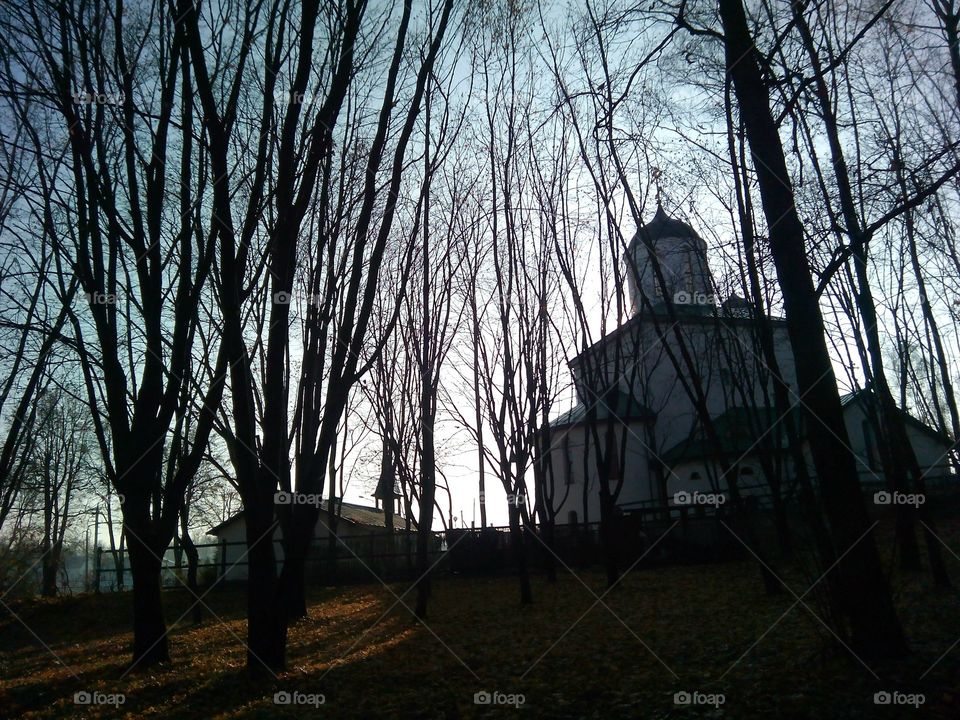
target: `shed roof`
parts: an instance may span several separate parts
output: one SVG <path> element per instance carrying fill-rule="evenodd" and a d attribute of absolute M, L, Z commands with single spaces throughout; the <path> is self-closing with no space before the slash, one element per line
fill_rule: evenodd
<path fill-rule="evenodd" d="M 383 509 L 345 502 L 336 502 L 335 505 L 339 507 L 339 518 L 353 525 L 364 525 L 374 527 L 386 527 L 386 521 Z M 242 510 L 209 530 L 207 534 L 217 536 L 229 525 L 243 518 L 244 513 Z M 325 499 L 321 503 L 320 509 L 324 513 L 329 513 L 329 500 Z M 402 519 L 399 514 L 395 514 L 395 519 Z"/>

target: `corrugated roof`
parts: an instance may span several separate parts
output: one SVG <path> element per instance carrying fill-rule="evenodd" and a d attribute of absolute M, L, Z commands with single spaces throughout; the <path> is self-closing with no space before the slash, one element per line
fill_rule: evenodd
<path fill-rule="evenodd" d="M 671 337 L 673 332 L 664 304 L 654 305 L 654 315 L 642 313 L 634 315 L 621 325 L 580 352 L 568 362 L 568 366 L 576 367 L 586 355 L 597 355 L 607 345 L 619 341 L 620 337 L 645 325 L 653 324 L 655 317 L 661 324 L 662 331 Z M 736 313 L 706 305 L 702 306 L 692 305 L 675 305 L 674 310 L 681 308 L 706 308 L 707 312 L 677 312 L 682 327 L 696 325 L 711 325 L 718 327 L 754 326 L 755 322 L 753 318 L 742 313 Z M 784 326 L 786 322 L 784 318 L 771 316 L 767 316 L 766 321 L 773 326 Z"/>
<path fill-rule="evenodd" d="M 338 504 L 341 518 L 349 520 L 356 523 L 380 527 L 386 527 L 386 521 L 383 509 L 343 502 Z M 321 508 L 327 511 L 328 501 L 324 501 Z M 395 513 L 395 520 L 401 516 Z"/>

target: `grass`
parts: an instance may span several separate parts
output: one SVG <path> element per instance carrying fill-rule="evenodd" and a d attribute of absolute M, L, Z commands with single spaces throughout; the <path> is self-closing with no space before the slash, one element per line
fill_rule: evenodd
<path fill-rule="evenodd" d="M 789 718 L 959 717 L 960 645 L 947 652 L 960 637 L 957 592 L 936 592 L 925 576 L 899 576 L 895 582 L 896 601 L 911 641 L 912 656 L 895 666 L 864 665 L 831 639 L 828 631 L 790 594 L 764 596 L 756 564 L 740 563 L 634 570 L 607 596 L 600 573 L 562 573 L 555 583 L 534 577 L 534 605 L 521 608 L 515 578 L 449 578 L 436 580 L 427 624 L 418 624 L 396 597 L 409 589 L 407 584 L 353 586 L 311 590 L 308 618 L 289 630 L 288 670 L 275 679 L 253 680 L 246 673 L 244 597 L 240 588 L 216 589 L 203 599 L 212 610 L 198 628 L 190 623 L 186 590 L 167 591 L 164 604 L 171 627 L 171 662 L 147 671 L 125 674 L 131 640 L 129 597 L 120 594 L 11 602 L 12 614 L 0 611 L 0 717 L 274 718 L 279 717 L 367 718 L 459 718 L 482 717 L 594 718 L 776 717 Z M 876 707 L 872 695 L 881 690 L 925 693 L 922 709 Z M 724 694 L 723 706 L 682 707 L 673 703 L 675 691 Z M 325 696 L 320 707 L 274 705 L 274 692 L 286 690 Z M 484 690 L 525 696 L 520 708 L 474 704 L 474 694 Z M 72 698 L 77 691 L 124 694 L 123 705 L 77 706 Z M 801 596 L 811 583 L 796 568 L 786 568 L 783 580 Z M 960 582 L 960 564 L 951 557 L 952 576 Z M 803 598 L 817 612 L 813 593 Z M 413 592 L 402 600 L 412 608 Z"/>

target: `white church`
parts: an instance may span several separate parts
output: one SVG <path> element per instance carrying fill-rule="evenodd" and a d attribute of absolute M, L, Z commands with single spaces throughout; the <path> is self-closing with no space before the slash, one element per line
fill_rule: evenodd
<path fill-rule="evenodd" d="M 785 419 L 776 411 L 771 377 L 758 342 L 758 325 L 747 302 L 735 296 L 717 304 L 704 241 L 688 224 L 667 215 L 661 206 L 652 220 L 640 228 L 628 248 L 628 278 L 633 317 L 570 362 L 579 404 L 551 422 L 546 478 L 541 489 L 557 511 L 557 523 L 597 522 L 601 516 L 597 447 L 613 491 L 620 487 L 615 506 L 624 514 L 710 499 L 722 504 L 728 494 L 728 477 L 721 477 L 721 458 L 744 496 L 769 497 L 771 482 L 777 484 L 787 502 L 795 493 L 795 472 L 788 446 Z M 886 485 L 880 468 L 869 391 L 861 391 L 842 398 L 848 434 L 865 489 L 882 490 Z M 930 485 L 955 479 L 950 470 L 951 440 L 905 414 L 911 442 Z M 802 444 L 803 433 L 797 396 L 795 367 L 784 319 L 766 318 L 772 330 L 774 350 L 782 376 L 790 388 L 790 401 Z M 693 398 L 701 398 L 720 440 L 720 454 L 701 427 Z"/>

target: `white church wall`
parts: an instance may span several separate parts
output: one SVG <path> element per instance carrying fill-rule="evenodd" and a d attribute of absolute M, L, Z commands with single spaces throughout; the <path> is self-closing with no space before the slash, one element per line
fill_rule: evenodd
<path fill-rule="evenodd" d="M 658 319 L 660 330 L 649 320 L 636 318 L 614 338 L 608 341 L 621 343 L 619 353 L 609 345 L 599 350 L 593 359 L 597 367 L 590 368 L 584 357 L 572 367 L 579 382 L 581 404 L 588 404 L 597 397 L 585 389 L 584 380 L 589 368 L 601 387 L 617 386 L 654 413 L 653 434 L 640 423 L 636 423 L 636 436 L 628 440 L 627 475 L 618 504 L 629 507 L 659 498 L 660 492 L 648 459 L 687 439 L 699 424 L 698 414 L 681 377 L 691 386 L 695 375 L 705 394 L 709 413 L 714 418 L 732 407 L 742 407 L 746 401 L 760 407 L 774 403 L 772 386 L 760 387 L 754 375 L 757 362 L 754 329 L 749 322 L 736 321 L 719 324 L 713 318 L 681 317 L 681 334 L 693 366 L 692 374 L 683 360 L 675 329 L 663 318 Z M 585 471 L 583 464 L 583 431 L 579 429 L 571 431 L 570 451 L 575 457 L 573 487 L 558 519 L 567 522 L 571 510 L 576 511 L 578 521 L 599 519 L 599 501 L 594 456 Z M 781 371 L 796 395 L 796 372 L 784 323 L 775 322 L 773 327 L 775 351 Z M 681 482 L 676 476 L 668 486 L 668 497 L 683 489 L 713 492 L 706 466 L 700 465 L 698 483 Z M 763 484 L 758 462 L 751 485 Z M 583 497 L 584 482 L 588 486 L 585 505 Z M 682 365 L 680 373 L 671 355 Z M 688 475 L 698 471 L 694 468 L 686 468 Z"/>
<path fill-rule="evenodd" d="M 636 315 L 571 364 L 580 403 L 586 407 L 596 402 L 597 394 L 617 387 L 652 413 L 651 429 L 638 422 L 636 435 L 628 440 L 624 486 L 618 503 L 627 506 L 658 498 L 661 489 L 653 487 L 650 459 L 688 438 L 701 423 L 689 389 L 700 384 L 709 416 L 717 417 L 734 407 L 775 407 L 775 398 L 766 360 L 756 341 L 757 328 L 746 316 L 713 316 L 712 282 L 706 260 L 706 246 L 694 230 L 658 208 L 655 218 L 641 230 L 652 243 L 666 286 L 654 280 L 648 248 L 637 236 L 631 244 L 629 256 L 637 273 L 628 272 L 629 288 Z M 569 446 L 576 459 L 572 478 L 576 487 L 564 505 L 564 518 L 574 508 L 580 521 L 599 519 L 599 500 L 594 457 L 583 467 L 584 431 L 576 428 L 577 441 Z M 719 488 L 709 479 L 718 471 L 706 461 L 680 464 L 665 484 L 668 498 L 678 491 L 713 492 Z M 880 474 L 878 458 L 870 459 L 870 448 L 862 430 L 863 410 L 857 406 L 845 408 L 851 446 L 859 462 L 862 480 L 876 482 Z M 785 322 L 772 319 L 774 351 L 783 380 L 788 384 L 791 404 L 800 402 L 795 362 Z M 908 431 L 920 463 L 932 476 L 946 473 L 946 444 L 910 425 Z M 757 457 L 751 456 L 740 461 L 741 469 L 748 462 L 754 473 L 739 482 L 750 492 L 765 492 L 766 481 Z M 687 294 L 674 307 L 674 320 L 665 314 L 664 299 L 675 291 Z M 795 473 L 787 461 L 781 469 L 785 479 Z M 809 469 L 813 470 L 808 447 L 803 449 Z M 698 301 L 688 302 L 689 294 L 697 294 Z M 648 315 L 652 303 L 659 315 Z"/>
<path fill-rule="evenodd" d="M 569 490 L 566 494 L 559 484 L 554 495 L 558 507 L 557 522 L 565 525 L 573 520 L 570 513 L 575 512 L 577 522 L 596 522 L 600 520 L 599 488 L 593 432 L 584 425 L 578 425 L 571 428 L 555 431 L 555 438 L 552 443 L 551 462 L 556 483 L 566 483 Z M 656 482 L 652 481 L 643 424 L 639 422 L 630 422 L 626 428 L 617 422 L 618 442 L 626 434 L 626 443 L 623 458 L 623 482 L 617 505 L 631 505 L 648 502 L 655 499 L 657 493 Z M 589 446 L 586 467 L 583 460 L 586 446 Z M 604 429 L 602 425 L 597 429 L 600 437 L 604 436 Z M 565 494 L 567 498 L 560 504 Z"/>
<path fill-rule="evenodd" d="M 699 493 L 705 495 L 719 494 L 723 496 L 723 505 L 731 502 L 728 480 L 721 475 L 721 469 L 718 464 L 706 459 L 678 463 L 669 474 L 667 483 L 668 497 L 672 505 L 675 503 L 677 493 Z M 759 457 L 753 453 L 739 458 L 733 471 L 737 473 L 737 486 L 741 497 L 758 496 L 767 496 L 769 492 L 768 479 L 765 477 Z"/>

